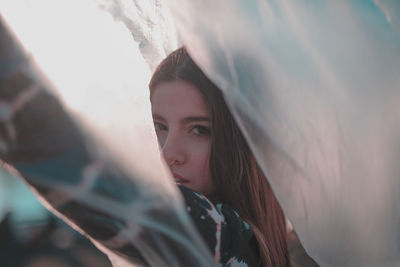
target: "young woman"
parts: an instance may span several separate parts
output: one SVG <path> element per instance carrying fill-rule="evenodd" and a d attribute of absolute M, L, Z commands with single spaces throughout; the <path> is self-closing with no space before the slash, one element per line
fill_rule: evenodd
<path fill-rule="evenodd" d="M 225 103 L 221 92 L 202 72 L 194 63 L 184 48 L 180 48 L 168 56 L 157 68 L 150 82 L 152 110 L 155 127 L 160 145 L 165 159 L 177 183 L 205 195 L 213 202 L 226 204 L 239 214 L 237 220 L 242 220 L 249 224 L 256 241 L 249 241 L 259 258 L 263 266 L 289 266 L 289 258 L 286 240 L 286 225 L 283 213 L 269 185 Z"/>
<path fill-rule="evenodd" d="M 39 74 L 32 78 L 33 72 L 24 65 L 28 60 L 22 49 L 18 52 L 11 37 L 4 39 L 8 45 L 1 51 L 10 61 L 17 62 L 6 76 L 0 76 L 0 159 L 13 167 L 62 218 L 81 230 L 107 252 L 111 250 L 128 262 L 148 266 L 206 266 L 198 262 L 204 254 L 208 261 L 209 252 L 213 253 L 215 263 L 220 266 L 289 266 L 284 216 L 268 184 L 224 102 L 220 92 L 195 65 L 182 47 L 164 60 L 155 73 L 150 84 L 152 108 L 157 134 L 166 160 L 179 186 L 187 206 L 187 211 L 210 250 L 203 253 L 202 244 L 197 243 L 198 253 L 190 248 L 189 241 L 197 242 L 197 235 L 182 228 L 182 220 L 177 219 L 176 207 L 150 205 L 152 200 L 157 201 L 157 195 L 153 198 L 140 183 L 131 178 L 131 174 L 112 159 L 97 156 L 87 146 L 87 138 L 56 97 L 43 87 Z"/>

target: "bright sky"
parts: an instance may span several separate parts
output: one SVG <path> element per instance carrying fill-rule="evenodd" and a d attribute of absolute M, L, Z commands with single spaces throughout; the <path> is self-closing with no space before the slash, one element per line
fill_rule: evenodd
<path fill-rule="evenodd" d="M 150 75 L 148 67 L 142 58 L 135 42 L 126 28 L 120 23 L 115 23 L 111 15 L 94 7 L 93 1 L 85 0 L 56 1 L 52 0 L 7 0 L 1 4 L 2 14 L 25 46 L 59 90 L 69 105 L 77 108 L 85 104 L 84 97 L 88 86 L 98 86 L 97 90 L 104 89 L 104 93 L 115 88 L 115 81 L 120 81 L 119 86 L 126 86 L 132 83 L 124 80 L 128 77 L 135 80 L 135 85 L 136 95 L 144 96 Z M 141 74 L 134 77 L 135 72 Z M 97 78 L 101 75 L 101 79 Z"/>
<path fill-rule="evenodd" d="M 4 18 L 51 82 L 56 90 L 73 114 L 89 128 L 115 152 L 119 155 L 120 161 L 132 166 L 136 166 L 136 172 L 144 173 L 147 178 L 154 177 L 160 178 L 160 160 L 158 148 L 153 129 L 150 108 L 148 85 L 151 73 L 139 50 L 138 45 L 125 25 L 117 21 L 107 12 L 96 6 L 97 0 L 3 0 L 0 4 L 0 9 Z M 134 154 L 141 155 L 140 160 L 135 159 Z"/>

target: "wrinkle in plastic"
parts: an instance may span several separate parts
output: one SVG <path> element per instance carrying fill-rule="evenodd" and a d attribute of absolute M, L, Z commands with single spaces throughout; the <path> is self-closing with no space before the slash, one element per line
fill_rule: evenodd
<path fill-rule="evenodd" d="M 166 166 L 161 159 L 153 131 L 147 83 L 150 76 L 151 61 L 160 61 L 170 46 L 174 46 L 176 36 L 171 35 L 171 42 L 160 43 L 151 39 L 154 27 L 145 28 L 141 25 L 149 22 L 143 12 L 162 12 L 162 7 L 137 1 L 136 6 L 143 6 L 142 15 L 137 18 L 138 32 L 143 35 L 140 42 L 153 45 L 152 49 L 141 49 L 138 39 L 127 27 L 129 23 L 107 9 L 118 1 L 101 2 L 93 1 L 12 1 L 0 5 L 1 12 L 0 91 L 7 92 L 9 83 L 18 86 L 18 80 L 29 81 L 29 88 L 21 87 L 14 90 L 24 92 L 14 97 L 1 99 L 2 113 L 1 121 L 10 129 L 8 141 L 1 136 L 1 157 L 7 159 L 8 153 L 23 148 L 37 157 L 24 162 L 24 154 L 14 166 L 38 192 L 40 198 L 47 207 L 78 230 L 88 236 L 104 252 L 108 255 L 115 266 L 142 266 L 142 262 L 129 257 L 132 244 L 149 266 L 209 266 L 213 266 L 214 260 L 190 220 L 177 189 Z M 38 118 L 50 118 L 44 125 L 43 133 L 21 143 L 10 149 L 20 134 L 15 117 L 22 114 L 36 122 Z M 29 110 L 43 97 L 55 99 Z M 44 110 L 52 108 L 58 112 L 43 114 Z M 54 151 L 54 157 L 43 156 L 48 151 Z M 33 126 L 32 135 L 41 130 Z M 57 127 L 58 121 L 69 123 Z M 145 58 L 145 51 L 154 56 Z M 57 132 L 56 128 L 61 126 L 62 132 Z M 28 147 L 22 147 L 27 141 Z"/>
<path fill-rule="evenodd" d="M 373 1 L 238 1 L 234 0 L 208 1 L 170 0 L 169 5 L 179 32 L 191 55 L 211 79 L 221 88 L 230 107 L 241 127 L 283 208 L 307 251 L 322 266 L 398 266 L 400 262 L 399 222 L 400 178 L 399 160 L 400 156 L 400 4 L 396 1 L 377 0 Z"/>

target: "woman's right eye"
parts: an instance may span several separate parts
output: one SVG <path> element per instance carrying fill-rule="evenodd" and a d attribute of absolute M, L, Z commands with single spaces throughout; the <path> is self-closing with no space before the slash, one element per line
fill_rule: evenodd
<path fill-rule="evenodd" d="M 167 129 L 167 127 L 163 124 L 158 122 L 154 122 L 155 131 L 157 132 L 162 131 L 168 130 Z"/>

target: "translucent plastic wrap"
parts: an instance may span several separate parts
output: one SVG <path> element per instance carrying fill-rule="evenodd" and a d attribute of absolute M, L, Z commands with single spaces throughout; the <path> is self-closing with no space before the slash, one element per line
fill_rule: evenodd
<path fill-rule="evenodd" d="M 152 127 L 147 85 L 151 72 L 161 59 L 183 42 L 201 68 L 221 89 L 286 214 L 308 252 L 321 266 L 400 266 L 400 260 L 400 177 L 400 3 L 395 0 L 318 1 L 288 0 L 241 1 L 237 0 L 136 0 L 62 1 L 40 0 L 11 0 L 0 2 L 2 24 L 0 44 L 0 158 L 14 166 L 38 192 L 53 211 L 86 235 L 118 265 L 126 266 L 145 263 L 137 259 L 145 259 L 150 266 L 212 266 L 214 260 L 189 221 L 178 192 L 167 170 L 161 161 Z M 53 114 L 56 119 L 47 123 L 40 119 L 45 114 Z M 27 50 L 16 43 L 17 36 Z M 140 235 L 143 229 L 152 235 Z"/>
<path fill-rule="evenodd" d="M 399 224 L 400 176 L 399 164 L 400 154 L 400 35 L 399 28 L 400 6 L 398 1 L 229 1 L 200 1 L 170 0 L 170 8 L 182 37 L 193 57 L 206 73 L 222 90 L 266 174 L 283 208 L 308 252 L 321 266 L 398 266 L 400 262 Z"/>
<path fill-rule="evenodd" d="M 212 266 L 214 261 L 192 223 L 176 186 L 167 168 L 162 163 L 153 129 L 149 101 L 148 83 L 150 72 L 131 34 L 123 24 L 114 20 L 111 14 L 95 1 L 9 1 L 0 5 L 2 13 L 0 31 L 0 158 L 14 168 L 13 173 L 24 178 L 38 194 L 45 205 L 75 228 L 87 236 L 103 251 L 108 254 L 115 266 Z M 154 57 L 160 60 L 164 55 L 160 54 Z"/>

